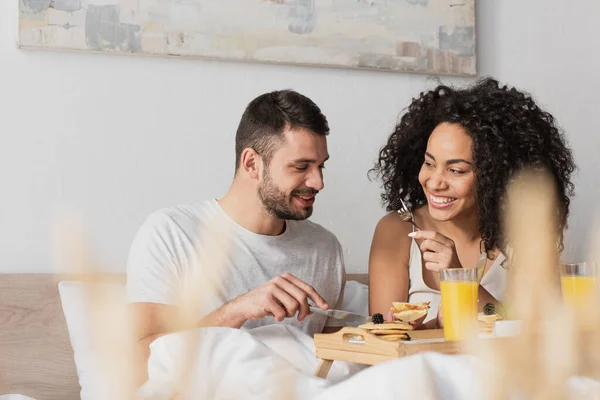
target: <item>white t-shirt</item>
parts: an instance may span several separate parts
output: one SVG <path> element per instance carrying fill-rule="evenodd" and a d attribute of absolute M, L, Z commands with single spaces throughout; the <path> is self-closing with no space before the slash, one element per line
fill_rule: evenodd
<path fill-rule="evenodd" d="M 321 226 L 308 220 L 298 221 L 286 221 L 286 230 L 279 236 L 258 235 L 239 225 L 226 214 L 215 199 L 192 205 L 183 205 L 157 211 L 149 216 L 138 231 L 130 250 L 127 268 L 127 294 L 129 302 L 146 302 L 180 306 L 186 286 L 191 282 L 200 282 L 206 294 L 202 301 L 203 306 L 200 317 L 280 275 L 288 272 L 314 287 L 331 308 L 339 308 L 342 302 L 345 283 L 345 273 L 342 249 L 335 235 Z M 293 325 L 312 335 L 321 332 L 327 321 L 325 316 L 314 314 L 299 323 L 296 317 L 285 319 L 283 323 Z M 269 317 L 257 321 L 247 321 L 242 328 L 248 329 L 278 322 Z M 335 320 L 331 320 L 327 325 L 336 326 Z"/>

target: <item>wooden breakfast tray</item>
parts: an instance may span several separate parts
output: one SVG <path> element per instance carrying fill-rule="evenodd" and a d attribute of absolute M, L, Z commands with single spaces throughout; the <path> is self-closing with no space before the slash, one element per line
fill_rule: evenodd
<path fill-rule="evenodd" d="M 315 375 L 322 378 L 327 376 L 332 364 L 335 360 L 372 365 L 417 353 L 430 351 L 448 354 L 458 354 L 460 349 L 460 342 L 448 342 L 443 339 L 443 329 L 410 331 L 411 341 L 393 341 L 383 340 L 363 329 L 351 327 L 344 327 L 338 332 L 331 334 L 315 334 L 314 339 L 316 350 L 316 354 L 320 361 Z"/>

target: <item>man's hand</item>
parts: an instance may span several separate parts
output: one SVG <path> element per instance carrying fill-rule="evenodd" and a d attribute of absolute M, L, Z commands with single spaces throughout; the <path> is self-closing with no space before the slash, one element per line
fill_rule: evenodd
<path fill-rule="evenodd" d="M 425 265 L 427 269 L 438 272 L 442 269 L 451 268 L 462 268 L 455 248 L 455 244 L 453 240 L 437 232 L 431 231 L 416 231 L 409 234 L 413 238 L 422 240 L 420 247 Z"/>
<path fill-rule="evenodd" d="M 286 273 L 275 278 L 261 286 L 233 300 L 229 305 L 230 310 L 245 320 L 258 320 L 270 315 L 279 322 L 283 321 L 286 317 L 291 319 L 298 311 L 298 320 L 301 321 L 310 314 L 308 300 L 309 298 L 314 302 L 316 306 L 322 309 L 327 309 L 328 305 L 325 301 L 316 291 L 313 287 L 288 273 Z"/>

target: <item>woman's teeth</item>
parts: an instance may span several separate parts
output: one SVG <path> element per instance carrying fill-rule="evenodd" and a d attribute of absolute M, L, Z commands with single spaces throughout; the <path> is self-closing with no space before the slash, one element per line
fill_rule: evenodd
<path fill-rule="evenodd" d="M 452 202 L 456 200 L 456 198 L 444 197 L 439 197 L 431 195 L 430 196 L 431 201 L 437 204 L 447 204 Z"/>

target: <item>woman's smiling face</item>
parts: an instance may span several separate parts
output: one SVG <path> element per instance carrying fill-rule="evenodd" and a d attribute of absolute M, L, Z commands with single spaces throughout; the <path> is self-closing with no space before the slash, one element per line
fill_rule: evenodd
<path fill-rule="evenodd" d="M 461 125 L 452 123 L 440 123 L 433 131 L 429 138 L 422 166 L 418 178 L 427 199 L 429 212 L 434 219 L 442 221 L 448 221 L 460 216 L 475 212 L 476 202 L 476 182 L 475 169 L 472 159 L 472 140 L 465 130 Z"/>

